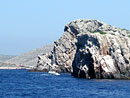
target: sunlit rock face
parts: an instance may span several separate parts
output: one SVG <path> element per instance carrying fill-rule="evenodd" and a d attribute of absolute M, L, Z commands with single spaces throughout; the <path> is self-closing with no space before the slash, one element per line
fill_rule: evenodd
<path fill-rule="evenodd" d="M 44 54 L 39 56 L 39 60 L 36 69 L 41 70 L 48 71 L 52 69 L 59 72 L 71 72 L 74 76 L 78 77 L 92 79 L 90 78 L 105 79 L 129 79 L 130 75 L 130 31 L 129 31 L 125 29 L 121 29 L 104 23 L 96 20 L 92 20 L 81 19 L 74 21 L 73 21 L 65 26 L 64 33 L 61 37 L 60 39 L 55 42 L 54 41 L 54 46 L 52 52 L 49 54 Z"/>

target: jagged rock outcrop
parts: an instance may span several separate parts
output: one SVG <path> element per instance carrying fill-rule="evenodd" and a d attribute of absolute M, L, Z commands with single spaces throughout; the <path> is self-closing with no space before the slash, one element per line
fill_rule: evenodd
<path fill-rule="evenodd" d="M 45 54 L 38 56 L 39 60 L 36 69 L 44 71 L 48 71 L 51 69 L 53 69 L 59 72 L 71 72 L 74 76 L 78 77 L 89 78 L 95 78 L 99 79 L 103 78 L 110 79 L 114 78 L 117 79 L 129 79 L 130 75 L 130 31 L 128 30 L 118 28 L 104 23 L 96 20 L 91 20 L 81 19 L 79 20 L 73 21 L 65 26 L 64 33 L 62 37 L 57 41 L 54 43 L 54 47 L 52 52 L 49 54 Z"/>

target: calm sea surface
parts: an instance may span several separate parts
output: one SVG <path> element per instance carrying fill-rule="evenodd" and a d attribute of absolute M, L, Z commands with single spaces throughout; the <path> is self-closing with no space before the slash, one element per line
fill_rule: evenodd
<path fill-rule="evenodd" d="M 130 98 L 130 81 L 128 80 L 91 80 L 81 79 L 75 78 L 69 74 L 61 74 L 60 76 L 48 75 L 47 73 L 33 72 L 28 72 L 25 70 L 0 70 L 0 98 Z"/>

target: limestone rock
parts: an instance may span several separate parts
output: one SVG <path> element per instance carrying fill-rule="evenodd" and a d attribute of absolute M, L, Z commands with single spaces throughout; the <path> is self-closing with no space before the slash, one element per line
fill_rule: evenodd
<path fill-rule="evenodd" d="M 64 33 L 62 37 L 54 43 L 53 51 L 49 54 L 45 54 L 41 56 L 39 56 L 39 60 L 36 69 L 39 69 L 48 71 L 53 68 L 55 70 L 59 72 L 71 72 L 73 76 L 86 78 L 90 79 L 91 78 L 98 78 L 96 79 L 105 78 L 109 79 L 107 78 L 113 79 L 111 78 L 122 79 L 128 79 L 130 76 L 130 31 L 112 26 L 96 20 L 78 19 L 80 20 L 73 21 L 65 26 Z"/>

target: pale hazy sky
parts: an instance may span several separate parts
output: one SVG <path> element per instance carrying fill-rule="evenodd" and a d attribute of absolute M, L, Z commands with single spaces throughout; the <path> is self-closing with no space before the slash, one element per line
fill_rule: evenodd
<path fill-rule="evenodd" d="M 0 0 L 0 54 L 18 55 L 22 53 L 27 52 L 31 50 L 45 45 L 51 43 L 59 38 L 63 33 L 64 25 L 73 20 L 75 20 L 81 18 L 92 19 L 96 19 L 115 26 L 128 29 L 130 30 L 130 0 Z"/>

